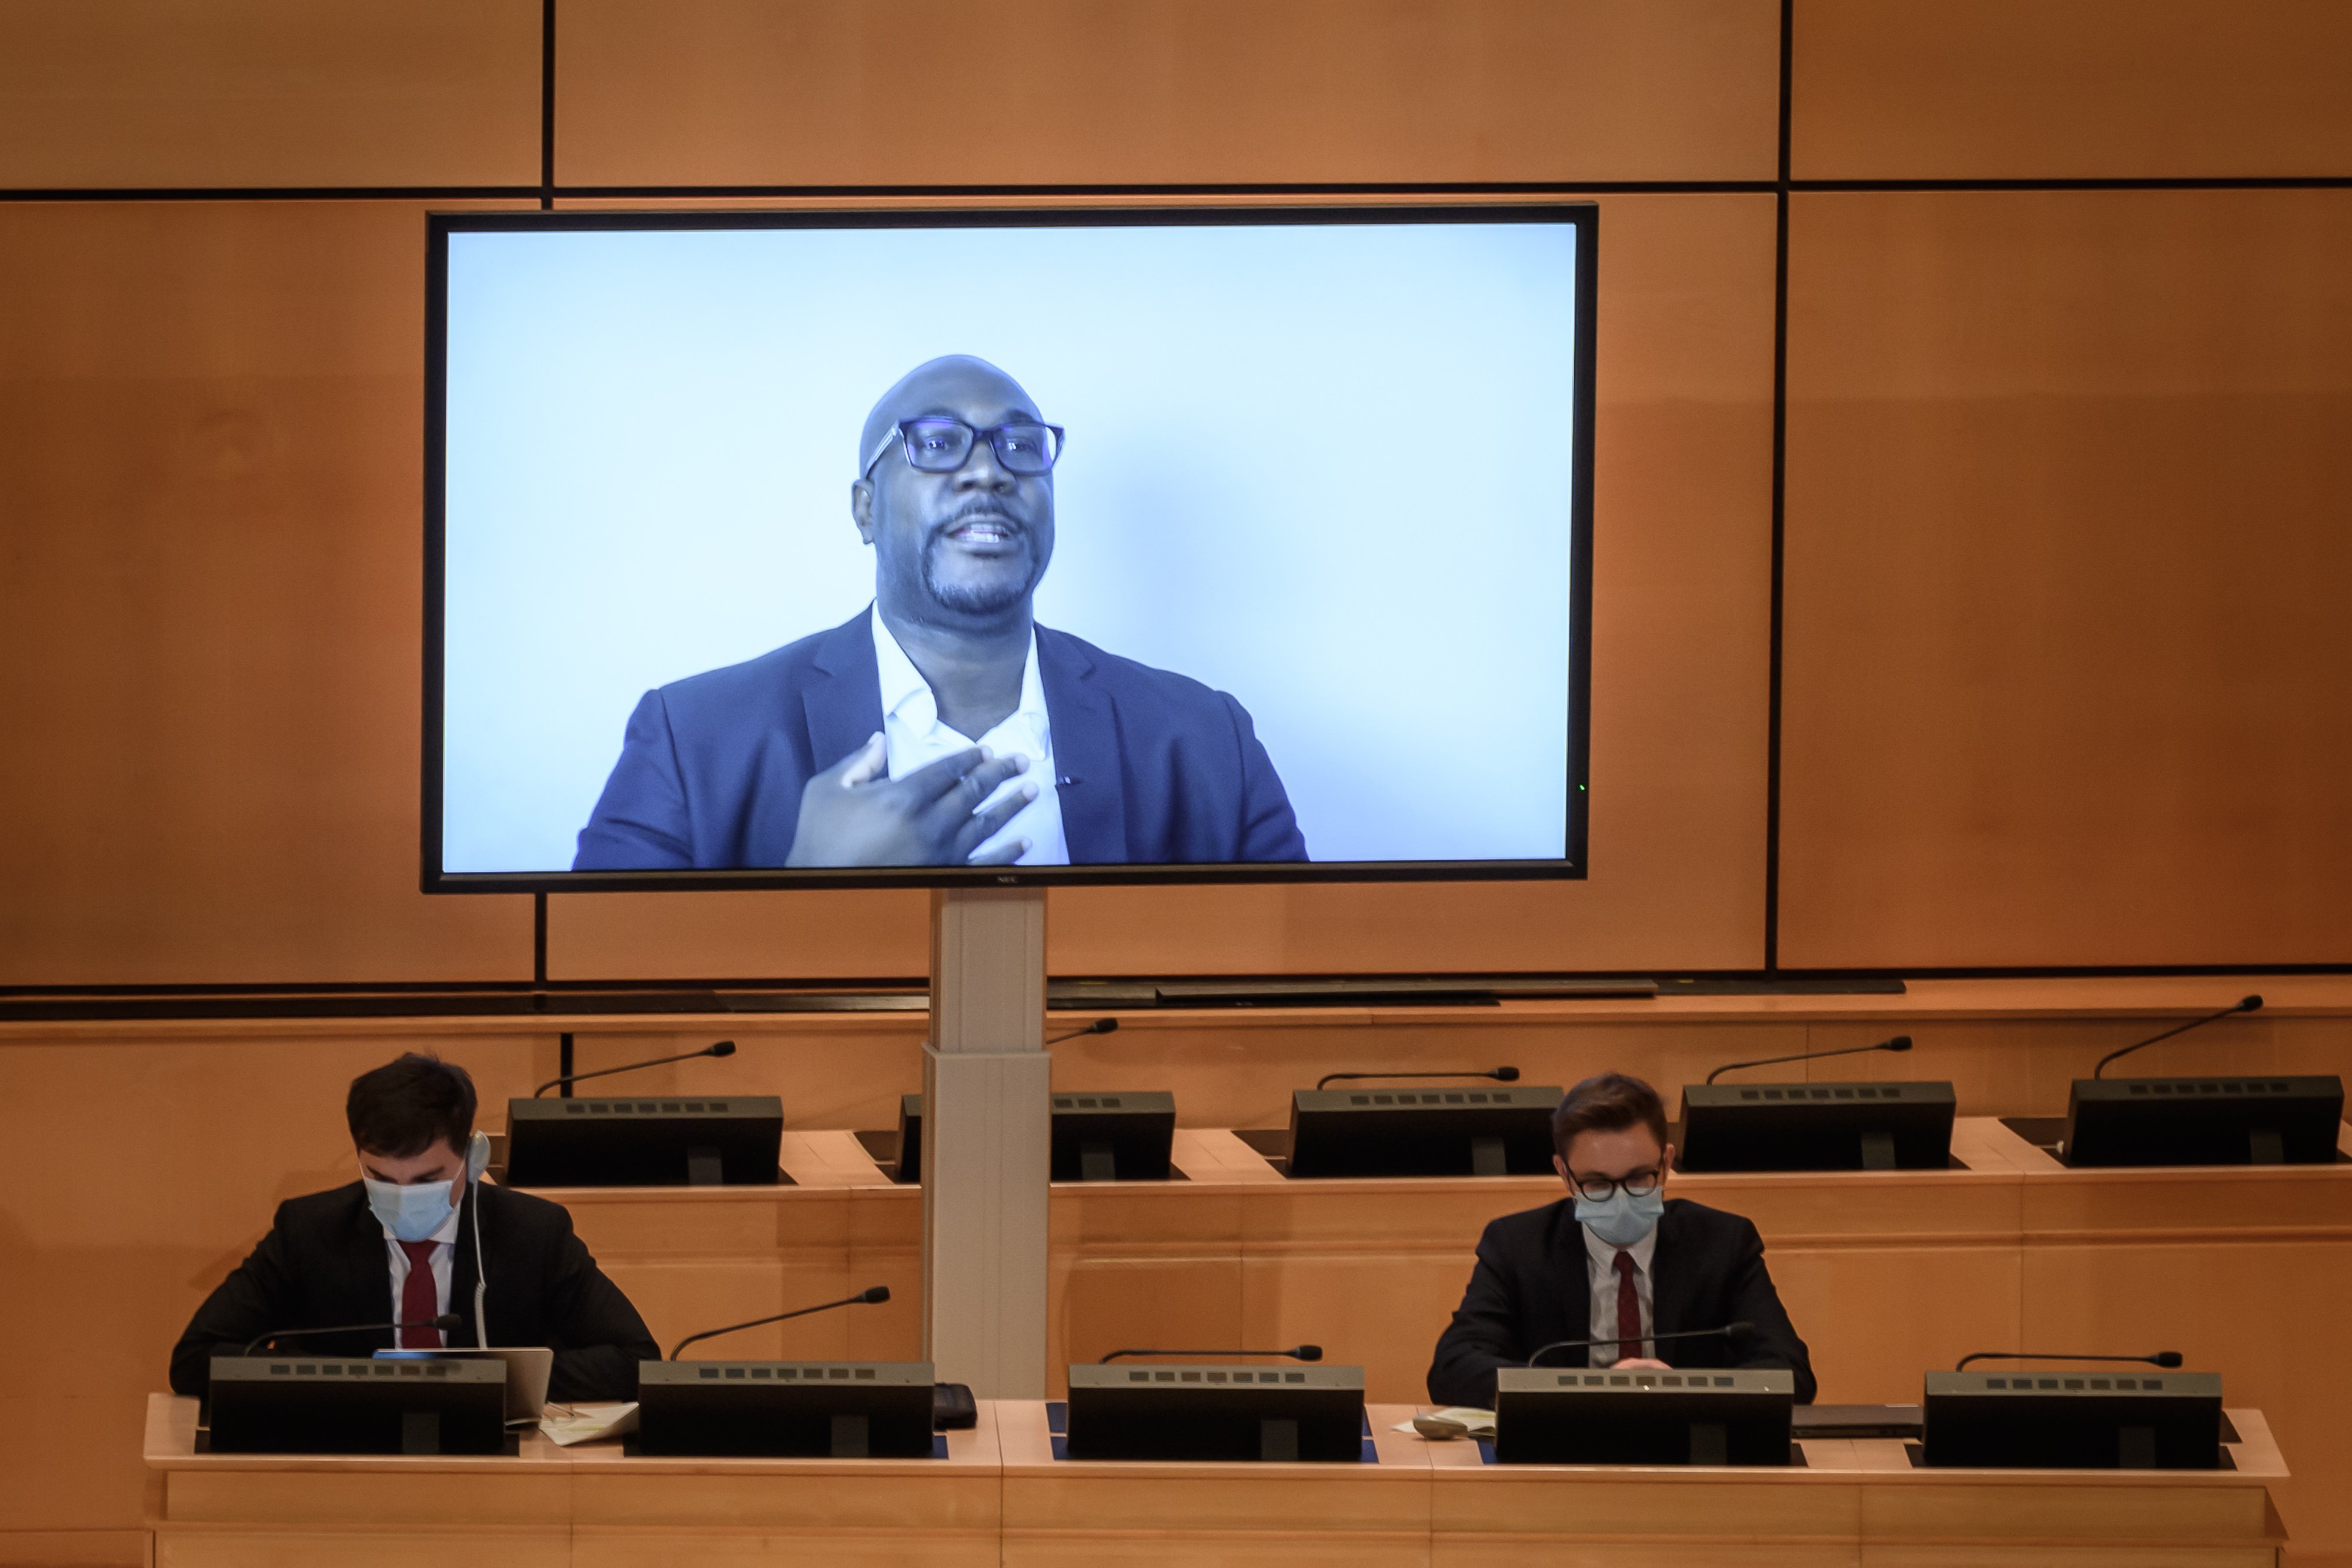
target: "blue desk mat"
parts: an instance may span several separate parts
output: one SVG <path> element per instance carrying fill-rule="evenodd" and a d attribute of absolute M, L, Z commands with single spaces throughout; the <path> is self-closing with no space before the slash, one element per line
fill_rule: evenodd
<path fill-rule="evenodd" d="M 935 1432 L 932 1436 L 932 1444 L 928 1458 L 945 1460 L 950 1456 L 946 1434 Z M 633 1436 L 623 1439 L 623 1452 L 629 1457 L 640 1457 L 636 1438 Z M 512 1447 L 513 1435 L 509 1434 L 509 1452 L 513 1451 Z M 808 1457 L 825 1457 L 822 1456 L 803 1456 Z"/>
<path fill-rule="evenodd" d="M 1066 1401 L 1046 1401 L 1046 1408 L 1054 1458 L 1057 1461 L 1067 1460 L 1067 1430 L 1068 1406 Z M 1361 1446 L 1359 1463 L 1379 1463 L 1378 1456 L 1368 1413 L 1363 1420 Z"/>
<path fill-rule="evenodd" d="M 1492 1465 L 1496 1463 L 1494 1440 L 1490 1438 L 1477 1438 L 1476 1442 L 1480 1452 L 1482 1464 Z M 1792 1441 L 1790 1464 L 1791 1468 L 1807 1468 L 1807 1461 L 1801 1445 Z"/>

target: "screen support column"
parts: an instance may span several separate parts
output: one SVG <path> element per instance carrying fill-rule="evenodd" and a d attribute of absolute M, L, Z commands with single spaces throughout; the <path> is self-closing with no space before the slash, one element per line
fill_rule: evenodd
<path fill-rule="evenodd" d="M 1046 1395 L 1047 1207 L 1050 1143 L 1050 1057 L 1044 1048 L 1045 890 L 989 888 L 933 891 L 930 941 L 930 1040 L 925 1048 L 922 1169 L 924 1352 L 942 1381 L 968 1383 L 977 1397 L 1034 1400 Z"/>

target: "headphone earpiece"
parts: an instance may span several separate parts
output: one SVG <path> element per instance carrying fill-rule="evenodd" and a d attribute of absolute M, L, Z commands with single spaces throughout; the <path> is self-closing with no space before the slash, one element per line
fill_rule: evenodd
<path fill-rule="evenodd" d="M 466 1161 L 467 1179 L 470 1182 L 478 1181 L 489 1162 L 491 1155 L 491 1143 L 488 1134 L 477 1129 L 470 1136 Z"/>

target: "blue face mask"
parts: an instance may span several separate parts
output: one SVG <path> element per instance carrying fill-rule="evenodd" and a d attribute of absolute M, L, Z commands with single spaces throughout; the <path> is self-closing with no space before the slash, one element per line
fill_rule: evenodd
<path fill-rule="evenodd" d="M 1575 1200 L 1575 1217 L 1579 1222 L 1611 1245 L 1621 1248 L 1633 1247 L 1654 1230 L 1664 1212 L 1664 1201 L 1662 1190 L 1635 1197 L 1620 1189 L 1604 1201 L 1596 1202 L 1579 1195 Z"/>
<path fill-rule="evenodd" d="M 399 1240 L 415 1242 L 430 1239 L 455 1212 L 452 1201 L 453 1182 L 444 1181 L 404 1186 L 363 1177 L 371 1210 L 386 1228 Z"/>

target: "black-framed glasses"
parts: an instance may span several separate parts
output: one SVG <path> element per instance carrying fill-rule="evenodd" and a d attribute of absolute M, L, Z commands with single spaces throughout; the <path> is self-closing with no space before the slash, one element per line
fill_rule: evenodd
<path fill-rule="evenodd" d="M 1633 1172 L 1621 1178 L 1613 1178 L 1594 1174 L 1572 1178 L 1572 1185 L 1580 1197 L 1596 1203 L 1607 1201 L 1622 1189 L 1628 1197 L 1642 1197 L 1650 1196 L 1658 1190 L 1664 1177 L 1656 1167 Z"/>
<path fill-rule="evenodd" d="M 898 422 L 870 453 L 860 477 L 868 479 L 895 440 L 902 443 L 908 465 L 923 473 L 950 473 L 960 470 L 969 460 L 978 440 L 985 436 L 999 464 L 1008 472 L 1026 477 L 1050 473 L 1064 447 L 1064 427 L 1038 422 L 1013 421 L 983 431 L 950 416 L 924 416 Z"/>

